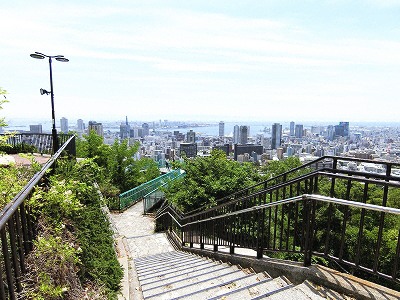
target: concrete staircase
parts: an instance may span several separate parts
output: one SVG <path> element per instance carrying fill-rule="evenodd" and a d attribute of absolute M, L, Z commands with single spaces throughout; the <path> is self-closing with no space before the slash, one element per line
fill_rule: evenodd
<path fill-rule="evenodd" d="M 313 286 L 310 282 L 306 281 L 299 285 L 294 285 L 284 277 L 273 278 L 264 272 L 256 273 L 250 269 L 244 269 L 239 266 L 231 265 L 181 251 L 174 251 L 133 259 L 139 280 L 140 287 L 144 299 L 219 299 L 223 300 L 234 299 L 283 299 L 288 300 L 293 299 L 297 300 L 304 299 L 350 299 L 330 290 Z"/>

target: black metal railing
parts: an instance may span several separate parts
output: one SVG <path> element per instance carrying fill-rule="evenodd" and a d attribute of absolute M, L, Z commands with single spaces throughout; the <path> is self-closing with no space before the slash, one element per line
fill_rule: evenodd
<path fill-rule="evenodd" d="M 254 193 L 238 197 L 234 197 L 212 208 L 184 215 L 170 206 L 164 206 L 157 214 L 157 228 L 162 229 L 168 228 L 178 235 L 183 245 L 199 244 L 200 248 L 210 244 L 215 251 L 220 246 L 228 246 L 232 254 L 236 246 L 256 250 L 259 259 L 266 253 L 279 253 L 288 258 L 299 259 L 300 255 L 306 265 L 310 265 L 312 257 L 319 257 L 348 269 L 352 272 L 363 275 L 370 274 L 399 283 L 400 225 L 400 178 L 392 175 L 392 163 L 378 162 L 385 166 L 384 173 L 370 173 L 340 169 L 338 165 L 339 160 L 354 161 L 349 158 L 336 158 L 332 157 L 332 166 L 313 171 L 285 181 L 279 179 L 277 184 L 268 186 L 260 190 L 254 189 Z M 365 162 L 365 160 L 353 160 L 357 162 Z"/>
<path fill-rule="evenodd" d="M 42 168 L 39 172 L 35 174 L 23 189 L 14 197 L 12 201 L 5 206 L 0 213 L 0 231 L 1 241 L 0 264 L 0 299 L 16 299 L 16 294 L 22 290 L 22 275 L 26 271 L 25 258 L 32 249 L 34 240 L 36 236 L 35 223 L 29 208 L 25 203 L 33 193 L 35 188 L 48 174 L 48 170 L 54 168 L 57 160 L 67 148 L 75 144 L 75 137 L 71 136 L 49 160 Z"/>
<path fill-rule="evenodd" d="M 52 134 L 38 133 L 12 133 L 5 136 L 8 136 L 6 143 L 16 150 L 18 152 L 22 152 L 26 150 L 28 152 L 35 152 L 45 154 L 53 154 L 53 138 Z M 64 150 L 68 152 L 72 156 L 76 156 L 75 138 L 67 144 Z M 70 139 L 71 135 L 69 134 L 58 134 L 57 137 L 59 148 L 63 145 Z"/>
<path fill-rule="evenodd" d="M 395 167 L 400 167 L 400 163 L 394 163 L 385 161 L 361 159 L 348 157 L 328 156 L 324 156 L 304 164 L 298 167 L 294 168 L 275 177 L 267 179 L 247 188 L 241 190 L 217 200 L 217 204 L 220 204 L 244 197 L 260 190 L 265 189 L 270 186 L 274 186 L 280 183 L 283 183 L 290 179 L 306 174 L 316 170 L 332 172 L 336 172 L 336 170 L 340 170 L 347 163 L 357 164 L 358 165 L 363 163 L 372 164 L 378 166 L 381 173 L 368 172 L 370 178 L 376 175 L 389 175 L 393 176 L 392 171 Z M 200 211 L 204 211 L 207 207 L 201 207 L 194 210 L 187 212 L 187 214 L 193 214 Z M 362 174 L 366 174 L 366 172 L 361 172 Z"/>

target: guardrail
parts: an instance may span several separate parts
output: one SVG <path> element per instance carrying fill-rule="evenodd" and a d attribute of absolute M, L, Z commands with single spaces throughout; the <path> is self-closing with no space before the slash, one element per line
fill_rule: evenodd
<path fill-rule="evenodd" d="M 0 272 L 1 276 L 0 281 L 0 299 L 16 299 L 16 293 L 22 291 L 22 276 L 26 271 L 25 258 L 32 249 L 34 240 L 36 236 L 35 221 L 29 209 L 24 203 L 32 194 L 35 188 L 48 174 L 48 170 L 54 168 L 57 160 L 67 148 L 75 144 L 75 137 L 71 136 L 42 168 L 39 172 L 35 174 L 22 190 L 15 196 L 11 202 L 4 207 L 0 213 L 0 233 L 1 241 Z"/>
<path fill-rule="evenodd" d="M 152 180 L 142 184 L 134 188 L 119 195 L 118 208 L 113 208 L 121 211 L 126 209 L 145 197 L 150 194 L 154 192 L 166 184 L 171 180 L 175 179 L 180 176 L 181 176 L 182 172 L 179 168 L 178 170 L 173 170 Z"/>
<path fill-rule="evenodd" d="M 235 247 L 242 247 L 256 250 L 258 259 L 267 253 L 280 253 L 289 258 L 302 258 L 306 266 L 310 265 L 312 257 L 320 257 L 332 264 L 337 264 L 364 278 L 370 279 L 372 275 L 394 282 L 397 287 L 400 283 L 400 207 L 388 207 L 388 202 L 400 206 L 397 199 L 400 195 L 400 178 L 391 174 L 391 165 L 387 164 L 386 174 L 376 174 L 338 169 L 318 170 L 277 184 L 241 197 L 231 199 L 212 208 L 183 215 L 170 206 L 163 207 L 156 215 L 157 228 L 172 230 L 181 240 L 182 245 L 200 244 L 200 248 L 210 244 L 216 252 L 219 246 L 227 246 L 233 254 Z"/>
<path fill-rule="evenodd" d="M 28 149 L 32 151 L 33 150 L 38 153 L 48 154 L 52 154 L 53 150 L 52 148 L 53 144 L 52 142 L 53 138 L 52 134 L 40 133 L 12 133 L 10 134 L 0 134 L 4 136 L 8 136 L 6 143 L 12 147 L 19 151 L 23 151 Z M 69 142 L 64 150 L 68 152 L 72 156 L 76 156 L 75 138 Z M 57 136 L 58 138 L 59 148 L 67 143 L 67 141 L 71 138 L 71 134 L 58 134 Z M 34 149 L 31 148 L 34 147 Z"/>
<path fill-rule="evenodd" d="M 283 183 L 290 179 L 309 173 L 316 170 L 325 171 L 336 172 L 336 170 L 341 170 L 340 168 L 343 163 L 353 163 L 358 164 L 365 163 L 379 165 L 384 173 L 368 173 L 370 178 L 372 178 L 376 175 L 380 175 L 393 176 L 392 171 L 393 167 L 400 167 L 400 163 L 394 163 L 385 161 L 362 159 L 348 157 L 328 156 L 324 156 L 317 159 L 290 170 L 272 178 L 267 179 L 247 188 L 243 189 L 239 191 L 217 200 L 217 204 L 222 204 L 237 199 L 241 198 L 268 187 Z M 204 210 L 206 207 L 201 207 L 186 213 L 191 214 Z M 359 174 L 366 174 L 364 171 Z M 355 175 L 358 172 L 353 171 Z"/>

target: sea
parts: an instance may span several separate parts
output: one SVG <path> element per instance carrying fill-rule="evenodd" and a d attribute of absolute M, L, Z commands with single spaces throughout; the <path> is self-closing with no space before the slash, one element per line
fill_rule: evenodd
<path fill-rule="evenodd" d="M 219 122 L 179 122 L 179 126 L 157 127 L 153 128 L 157 131 L 178 131 L 184 134 L 190 130 L 192 130 L 199 136 L 219 136 Z M 258 134 L 262 134 L 266 137 L 270 136 L 271 129 L 274 122 L 247 122 L 225 122 L 224 129 L 224 136 L 233 136 L 234 126 L 236 125 L 240 126 L 245 125 L 250 127 L 250 131 L 249 136 L 255 136 Z M 7 121 L 9 126 L 2 129 L 5 131 L 29 131 L 29 125 L 37 124 L 41 124 L 44 132 L 50 133 L 52 125 L 51 120 L 47 121 L 11 120 Z M 400 128 L 400 123 L 390 122 L 392 123 L 374 122 L 350 122 L 350 128 L 370 128 L 385 127 Z M 119 125 L 124 121 L 98 121 L 104 124 L 103 125 L 105 131 L 114 132 L 119 132 Z M 296 124 L 302 124 L 305 129 L 310 128 L 313 126 L 325 126 L 338 124 L 340 122 L 296 122 Z M 280 122 L 284 131 L 289 130 L 290 121 Z M 69 123 L 71 130 L 75 130 L 76 121 L 72 119 Z M 137 126 L 141 126 L 142 122 L 133 122 Z M 150 130 L 153 130 L 152 122 L 147 122 L 150 126 Z M 59 122 L 56 122 L 57 129 L 59 129 Z"/>

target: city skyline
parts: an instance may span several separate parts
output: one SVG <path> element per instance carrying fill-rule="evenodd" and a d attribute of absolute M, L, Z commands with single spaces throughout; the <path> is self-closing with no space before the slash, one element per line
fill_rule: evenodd
<path fill-rule="evenodd" d="M 9 92 L 1 114 L 8 121 L 20 118 L 50 119 L 50 96 L 38 94 L 40 87 L 49 90 L 49 77 L 48 62 L 31 59 L 28 55 L 36 51 L 51 55 L 61 54 L 71 60 L 67 63 L 53 62 L 53 70 L 56 119 L 122 120 L 127 113 L 132 120 L 155 120 L 159 119 L 228 122 L 291 120 L 334 122 L 340 120 L 355 122 L 393 122 L 398 120 L 400 87 L 398 80 L 400 73 L 400 1 L 329 1 L 300 3 L 248 1 L 244 3 L 197 1 L 150 1 L 142 2 L 120 1 L 112 6 L 105 1 L 97 1 L 92 3 L 51 1 L 36 2 L 14 1 L 3 7 L 0 22 L 0 52 L 2 56 L 0 63 L 0 86 Z"/>

